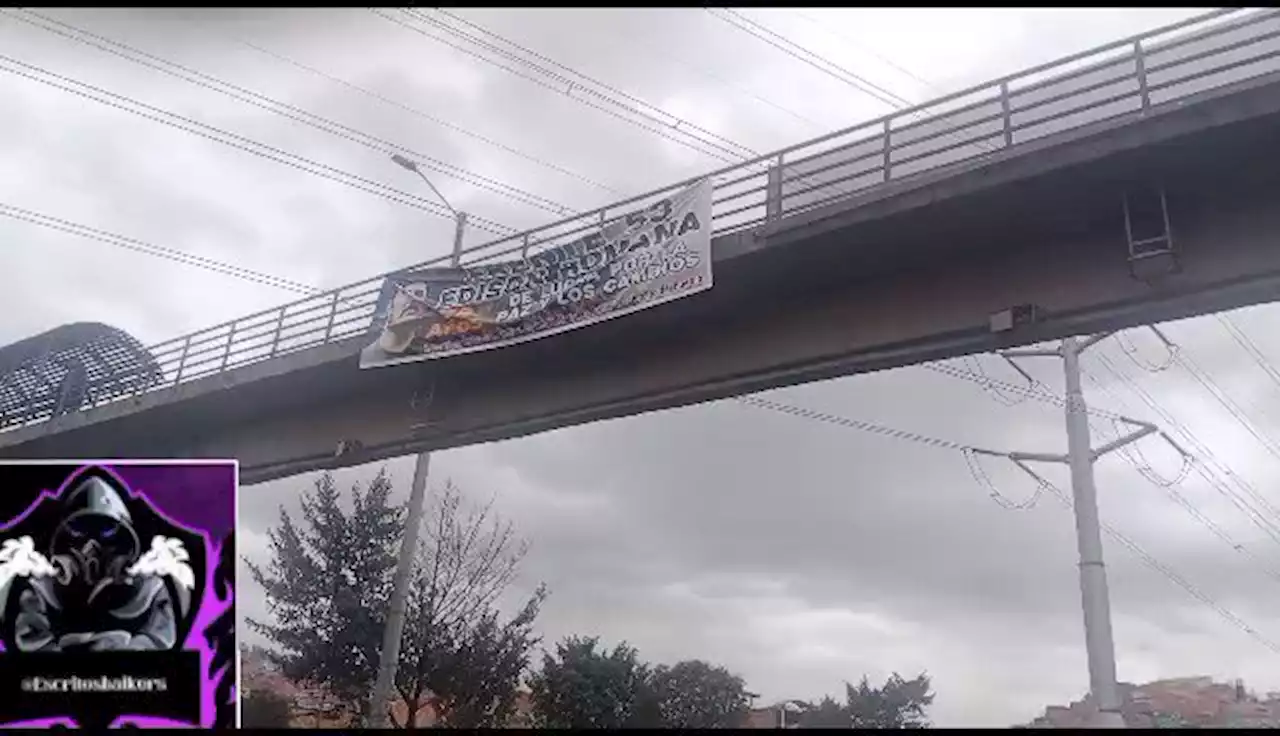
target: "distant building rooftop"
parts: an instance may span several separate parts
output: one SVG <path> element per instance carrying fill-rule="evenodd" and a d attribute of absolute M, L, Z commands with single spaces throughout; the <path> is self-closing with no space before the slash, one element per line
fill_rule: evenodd
<path fill-rule="evenodd" d="M 101 323 L 82 322 L 64 325 L 0 348 L 0 428 L 18 425 L 74 411 L 80 408 L 151 387 L 162 379 L 163 374 L 156 360 L 143 344 L 124 331 Z"/>

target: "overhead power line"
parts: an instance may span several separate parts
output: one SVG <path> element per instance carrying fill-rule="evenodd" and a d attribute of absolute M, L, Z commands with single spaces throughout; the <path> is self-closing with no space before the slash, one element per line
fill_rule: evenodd
<path fill-rule="evenodd" d="M 849 86 L 895 109 L 901 110 L 913 107 L 913 102 L 818 54 L 732 9 L 718 8 L 725 15 L 718 15 L 713 8 L 703 8 L 712 16 Z M 957 142 L 960 147 L 972 146 L 987 152 L 993 152 L 998 149 L 985 139 L 995 134 L 982 135 L 975 139 L 965 139 L 959 130 L 947 133 L 941 137 Z M 921 110 L 916 110 L 905 114 L 919 120 L 927 114 Z M 946 112 L 941 112 L 938 117 L 945 118 Z"/>
<path fill-rule="evenodd" d="M 877 84 L 797 44 L 737 11 L 729 8 L 715 8 L 705 7 L 704 10 L 714 17 L 750 35 L 801 62 L 816 69 L 893 108 L 910 107 L 912 102 Z"/>
<path fill-rule="evenodd" d="M 1267 358 L 1265 354 L 1248 335 L 1244 328 L 1239 325 L 1228 315 L 1217 314 L 1213 316 L 1227 332 L 1267 375 L 1273 383 L 1280 387 L 1280 372 L 1272 362 Z"/>
<path fill-rule="evenodd" d="M 921 364 L 922 369 L 969 381 L 985 388 L 993 388 L 1005 393 L 1012 393 L 1023 397 L 1053 404 L 1064 409 L 1067 403 L 1064 397 L 1051 393 L 1044 389 L 1017 385 L 991 378 L 983 374 L 964 370 L 945 363 Z M 1090 416 L 1114 420 L 1125 420 L 1123 415 L 1090 405 L 1088 412 Z"/>
<path fill-rule="evenodd" d="M 781 104 L 774 100 L 737 83 L 723 75 L 713 72 L 702 65 L 696 64 L 687 59 L 675 56 L 675 50 L 666 45 L 659 44 L 649 39 L 640 38 L 631 33 L 618 33 L 613 36 L 623 42 L 638 46 L 651 58 L 657 58 L 682 66 L 735 92 L 771 108 L 824 133 L 830 129 L 829 125 L 820 122 L 788 106 Z"/>
<path fill-rule="evenodd" d="M 248 138 L 86 83 L 61 75 L 40 67 L 0 54 L 0 71 L 19 76 L 170 127 L 200 136 L 207 139 L 398 203 L 407 205 L 453 221 L 453 214 L 440 204 L 422 197 L 381 183 L 283 150 Z M 499 236 L 506 236 L 518 232 L 513 228 L 482 217 L 471 217 L 468 222 L 477 228 Z"/>
<path fill-rule="evenodd" d="M 1198 473 L 1214 490 L 1225 498 L 1271 538 L 1280 544 L 1280 530 L 1247 499 L 1241 497 L 1209 463 L 1218 463 L 1228 479 L 1235 479 L 1248 495 L 1257 499 L 1256 491 L 1226 466 L 1216 459 L 1208 447 L 1203 445 L 1187 428 L 1161 407 L 1137 385 L 1131 383 L 1131 388 L 1198 453 L 1199 457 L 1183 454 L 1183 466 L 1177 478 L 1169 480 L 1159 478 L 1138 447 L 1120 449 L 1118 454 L 1146 480 L 1167 494 L 1175 502 L 1212 533 L 1259 565 L 1268 577 L 1280 582 L 1280 575 L 1269 561 L 1265 560 L 1251 549 L 1239 543 L 1174 488 L 1192 471 Z M 1049 391 L 1042 384 L 1026 387 L 996 381 L 984 375 L 965 371 L 943 364 L 925 364 L 923 368 L 973 382 L 1001 393 L 1006 392 L 1065 408 L 1064 398 Z M 1089 405 L 1089 416 L 1110 419 L 1113 423 L 1125 419 L 1121 415 Z M 1083 377 L 1124 406 L 1124 402 L 1107 387 L 1086 371 L 1082 371 Z M 1098 356 L 1118 379 L 1128 380 L 1112 366 L 1105 356 Z M 1121 436 L 1117 430 L 1113 439 Z"/>
<path fill-rule="evenodd" d="M 1270 454 L 1276 459 L 1280 459 L 1280 447 L 1268 433 L 1252 421 L 1242 407 L 1229 396 L 1222 388 L 1186 351 L 1179 351 L 1175 357 L 1175 362 L 1179 365 L 1190 375 Z"/>
<path fill-rule="evenodd" d="M 1105 532 L 1140 559 L 1145 564 L 1182 588 L 1189 594 L 1211 609 L 1224 619 L 1238 628 L 1274 653 L 1280 654 L 1280 645 L 1254 628 L 1232 611 L 1219 603 L 1173 569 L 1145 550 L 1136 542 L 1105 521 L 1100 520 L 1099 524 Z M 1072 508 L 1072 501 L 1068 494 L 1050 484 L 1047 489 L 1068 509 Z"/>
<path fill-rule="evenodd" d="M 558 93 L 671 141 L 701 152 L 726 163 L 756 160 L 762 155 L 753 149 L 670 113 L 656 105 L 576 70 L 447 11 L 436 9 L 440 14 L 468 27 L 489 40 L 414 10 L 406 9 L 400 11 L 407 16 L 540 75 L 536 77 L 424 29 L 371 9 L 375 14 L 465 54 Z M 783 168 L 801 182 L 812 183 L 808 176 L 784 164 Z M 760 174 L 771 166 L 767 162 L 756 161 L 750 165 Z M 852 193 L 846 184 L 831 184 L 842 193 Z M 640 120 L 620 114 L 619 110 L 637 116 Z M 670 133 L 679 133 L 686 138 L 676 138 Z"/>
<path fill-rule="evenodd" d="M 823 21 L 806 12 L 789 8 L 789 12 L 817 27 L 828 34 L 835 36 L 850 44 L 855 45 L 883 63 L 938 94 L 942 91 L 939 87 L 913 71 L 897 63 L 891 59 L 833 27 L 831 23 Z"/>
<path fill-rule="evenodd" d="M 409 155 L 424 168 L 452 177 L 507 198 L 562 216 L 576 214 L 577 210 L 534 193 L 523 190 L 486 176 L 455 166 L 403 145 L 394 143 L 333 120 L 136 48 L 120 42 L 30 10 L 24 10 L 29 17 L 5 11 L 9 17 L 78 43 L 98 49 L 112 55 L 239 101 L 389 156 L 393 154 Z"/>
<path fill-rule="evenodd" d="M 996 451 L 889 427 L 783 403 L 756 396 L 741 396 L 736 398 L 739 403 L 811 420 L 840 426 L 882 436 L 916 443 L 937 448 L 976 453 L 1000 457 L 1007 457 L 1008 453 Z"/>
<path fill-rule="evenodd" d="M 742 154 L 736 154 L 695 138 L 688 139 L 671 134 L 677 130 L 676 126 L 661 120 L 653 120 L 651 116 L 622 103 L 611 101 L 607 106 L 594 99 L 574 94 L 576 87 L 561 81 L 552 82 L 485 56 L 478 52 L 442 36 L 383 12 L 376 8 L 370 8 L 371 12 L 386 20 L 504 71 L 589 107 L 677 144 L 716 159 L 724 163 L 734 163 L 743 158 Z M 526 61 L 517 63 L 527 68 L 535 67 Z M 628 113 L 642 119 L 629 118 Z"/>
<path fill-rule="evenodd" d="M 113 246 L 195 267 L 258 284 L 307 295 L 321 292 L 317 288 L 300 282 L 199 256 L 168 247 L 160 246 L 52 216 L 0 202 L 0 216 L 105 243 Z"/>
<path fill-rule="evenodd" d="M 1229 466 L 1219 460 L 1209 448 L 1186 425 L 1181 422 L 1139 385 L 1116 368 L 1107 356 L 1099 354 L 1097 359 L 1107 372 L 1125 385 L 1145 403 L 1195 451 L 1204 463 L 1208 463 L 1226 477 L 1232 480 L 1243 493 L 1243 497 L 1232 488 L 1205 473 L 1201 473 L 1215 490 L 1221 494 L 1248 518 L 1257 527 L 1280 545 L 1280 527 L 1275 520 L 1274 509 L 1258 491 L 1244 478 L 1235 473 Z M 1089 375 L 1096 385 L 1102 386 L 1101 382 Z"/>
<path fill-rule="evenodd" d="M 1208 516 L 1176 488 L 1195 469 L 1215 491 L 1229 498 L 1238 498 L 1232 489 L 1196 458 L 1184 454 L 1181 472 L 1174 480 L 1166 480 L 1158 477 L 1151 465 L 1142 455 L 1141 449 L 1136 446 L 1119 448 L 1118 454 L 1149 483 L 1159 489 L 1198 523 L 1238 553 L 1250 560 L 1264 574 L 1275 582 L 1280 582 L 1280 574 L 1273 561 L 1255 552 L 1252 548 L 1241 543 Z M 1031 387 L 1021 387 L 1009 384 L 998 387 L 990 385 L 1002 383 L 988 378 L 985 374 L 971 373 L 940 364 L 922 366 L 950 376 L 970 380 L 992 389 L 991 393 L 998 397 L 1002 396 L 1004 388 L 1011 388 L 1023 398 L 1031 398 L 1060 406 L 1065 405 L 1065 400 L 1028 377 Z M 989 488 L 997 502 L 1006 508 L 1015 509 L 1024 508 L 1035 503 L 1041 489 L 1027 501 L 1017 504 L 1009 502 L 1000 495 L 982 469 L 972 458 L 966 457 L 971 472 L 980 483 Z M 1104 389 L 1093 377 L 1084 374 L 1087 379 Z M 1091 416 L 1099 416 L 1091 404 L 1089 412 Z M 1117 430 L 1111 439 L 1119 439 L 1122 433 Z M 1253 514 L 1246 508 L 1241 508 L 1252 519 Z M 1011 406 L 1008 401 L 996 399 L 1004 405 Z M 1120 419 L 1119 415 L 1114 415 L 1113 423 Z"/>
<path fill-rule="evenodd" d="M 1196 521 L 1234 550 L 1251 560 L 1273 581 L 1280 582 L 1280 575 L 1273 563 L 1254 552 L 1252 548 L 1241 543 L 1203 512 L 1176 488 L 1195 469 L 1216 491 L 1224 495 L 1233 496 L 1234 492 L 1212 473 L 1198 458 L 1185 454 L 1180 472 L 1173 480 L 1160 478 L 1143 455 L 1141 448 L 1137 444 L 1118 448 L 1118 454 L 1146 481 L 1159 489 Z M 1061 405 L 1065 403 L 1063 398 L 1047 391 L 1043 384 L 1034 384 L 1040 388 L 1026 388 L 1023 398 L 1031 398 Z M 1117 429 L 1111 439 L 1118 439 L 1124 434 Z M 1097 385 L 1096 380 L 1086 374 L 1086 378 Z M 1120 418 L 1117 414 L 1111 421 L 1116 424 Z M 1090 415 L 1097 416 L 1091 405 Z M 1105 386 L 1097 386 L 1105 391 Z M 1007 402 L 1001 401 L 1007 407 Z"/>
<path fill-rule="evenodd" d="M 457 124 L 430 114 L 420 109 L 310 66 L 284 55 L 241 39 L 235 39 L 238 43 L 258 53 L 294 67 L 306 73 L 342 86 L 352 91 L 428 121 L 454 132 L 508 153 L 546 169 L 619 196 L 626 196 L 625 192 L 550 161 L 534 156 L 514 147 L 483 135 L 466 126 Z"/>
<path fill-rule="evenodd" d="M 1125 352 L 1132 362 L 1150 372 L 1158 372 L 1171 365 L 1178 365 L 1227 410 L 1230 415 L 1266 449 L 1280 460 L 1280 451 L 1269 435 L 1255 425 L 1233 399 L 1198 365 L 1187 351 L 1157 331 L 1158 335 L 1168 349 L 1169 359 L 1162 365 L 1154 367 L 1139 357 L 1135 349 L 1126 349 Z M 1280 528 L 1274 520 L 1280 521 L 1280 512 L 1258 491 L 1240 479 L 1241 487 L 1249 497 L 1266 511 L 1268 526 L 1279 533 Z M 1106 368 L 1124 382 L 1160 414 L 1168 415 L 1167 411 L 1161 407 L 1129 377 L 1121 374 L 1104 356 L 1099 356 Z M 1184 428 L 1186 434 L 1190 437 L 1190 430 L 1183 425 L 1177 425 Z M 1195 444 L 1202 444 L 1192 438 Z"/>
<path fill-rule="evenodd" d="M 895 429 L 834 414 L 816 411 L 780 402 L 753 397 L 739 397 L 740 403 L 798 417 L 849 428 L 942 449 L 1006 456 L 1010 454 L 976 448 L 965 444 Z M 1168 579 L 1232 624 L 1273 652 L 1280 654 L 1280 645 L 1265 636 L 1242 619 L 1143 548 L 1136 542 L 1106 522 L 1099 522 L 1102 529 L 1151 568 Z M 1072 508 L 1071 497 L 1053 484 L 1037 474 L 1043 489 L 1051 493 L 1068 509 Z"/>
<path fill-rule="evenodd" d="M 524 54 L 524 58 L 471 34 L 432 18 L 417 10 L 405 10 L 407 14 L 453 35 L 512 60 L 541 70 L 559 78 L 562 82 L 580 88 L 585 92 L 604 101 L 615 101 L 619 98 L 635 106 L 653 119 L 664 121 L 669 125 L 740 157 L 758 157 L 760 152 L 681 117 L 674 115 L 660 107 L 572 68 L 503 36 L 441 8 L 434 8 L 436 12 L 481 35 Z M 542 64 L 549 65 L 554 71 L 548 72 Z"/>

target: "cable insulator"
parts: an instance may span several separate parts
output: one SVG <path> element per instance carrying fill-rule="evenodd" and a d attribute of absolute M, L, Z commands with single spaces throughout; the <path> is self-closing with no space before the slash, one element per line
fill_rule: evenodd
<path fill-rule="evenodd" d="M 1165 361 L 1160 364 L 1151 363 L 1140 356 L 1136 346 L 1127 339 L 1123 332 L 1117 332 L 1115 336 L 1117 343 L 1125 354 L 1133 363 L 1149 373 L 1160 373 L 1171 367 L 1177 360 L 1178 354 L 1176 345 L 1165 342 L 1167 354 Z"/>
<path fill-rule="evenodd" d="M 962 453 L 971 474 L 975 481 L 987 490 L 990 496 L 998 505 L 1007 510 L 1027 510 L 1032 508 L 1036 505 L 1046 489 L 1044 482 L 1039 482 L 1033 494 L 1027 499 L 1021 502 L 1014 501 L 1004 496 L 995 485 L 977 458 L 976 453 L 969 449 L 964 449 Z"/>

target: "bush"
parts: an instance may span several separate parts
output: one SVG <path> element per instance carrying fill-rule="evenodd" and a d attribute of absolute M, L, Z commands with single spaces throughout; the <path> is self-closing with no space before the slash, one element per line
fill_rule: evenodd
<path fill-rule="evenodd" d="M 289 728 L 291 719 L 291 704 L 285 697 L 268 690 L 252 690 L 241 702 L 241 727 L 246 728 Z"/>

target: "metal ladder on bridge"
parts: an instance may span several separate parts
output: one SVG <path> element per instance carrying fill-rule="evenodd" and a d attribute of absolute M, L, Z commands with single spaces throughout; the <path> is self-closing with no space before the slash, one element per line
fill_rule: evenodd
<path fill-rule="evenodd" d="M 1166 191 L 1163 185 L 1158 184 L 1141 188 L 1131 188 L 1125 191 L 1122 197 L 1130 270 L 1133 277 L 1145 281 L 1151 281 L 1179 271 L 1180 267 L 1175 250 Z"/>

